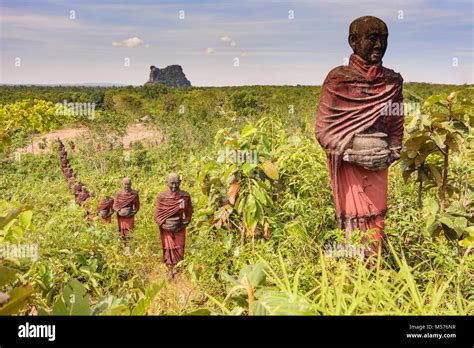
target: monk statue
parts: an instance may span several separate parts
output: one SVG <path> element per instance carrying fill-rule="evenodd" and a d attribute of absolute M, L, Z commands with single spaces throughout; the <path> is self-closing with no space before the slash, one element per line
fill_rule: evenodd
<path fill-rule="evenodd" d="M 66 180 L 72 177 L 73 177 L 74 172 L 73 172 L 72 168 L 68 166 L 63 169 L 64 176 L 66 177 Z"/>
<path fill-rule="evenodd" d="M 382 66 L 382 59 L 387 47 L 388 30 L 386 24 L 376 17 L 366 16 L 355 19 L 350 25 L 348 40 L 353 52 L 349 60 L 348 66 L 340 66 L 330 71 L 326 78 L 322 87 L 318 113 L 315 128 L 316 138 L 327 154 L 328 167 L 334 198 L 338 227 L 346 232 L 347 239 L 355 229 L 367 232 L 370 236 L 364 239 L 366 257 L 373 255 L 382 246 L 385 216 L 387 208 L 387 189 L 388 167 L 399 158 L 403 133 L 404 114 L 394 115 L 384 111 L 388 105 L 403 102 L 402 89 L 403 80 L 400 74 Z"/>
<path fill-rule="evenodd" d="M 81 206 L 84 206 L 85 201 L 91 197 L 90 193 L 89 192 L 83 184 L 79 183 L 75 186 L 75 195 L 76 203 Z"/>
<path fill-rule="evenodd" d="M 75 144 L 71 139 L 69 142 L 70 149 L 73 151 L 75 150 Z"/>
<path fill-rule="evenodd" d="M 138 211 L 140 207 L 139 195 L 137 191 L 132 189 L 132 183 L 130 178 L 124 178 L 122 181 L 122 190 L 118 191 L 116 194 L 112 208 L 117 214 L 117 218 L 119 230 L 122 239 L 125 244 L 128 238 L 129 233 L 134 229 L 135 215 Z"/>
<path fill-rule="evenodd" d="M 173 280 L 174 276 L 173 267 L 184 258 L 185 239 L 186 229 L 192 218 L 193 208 L 189 193 L 180 189 L 180 185 L 181 181 L 179 175 L 175 173 L 168 174 L 167 181 L 168 190 L 159 193 L 157 197 L 154 218 L 159 228 L 163 250 L 163 260 L 168 269 L 168 278 Z"/>
<path fill-rule="evenodd" d="M 73 190 L 74 192 L 74 187 L 76 183 L 76 178 L 74 172 L 72 176 L 73 177 L 68 178 L 67 181 L 68 188 L 69 190 Z"/>
<path fill-rule="evenodd" d="M 59 149 L 60 157 L 62 159 L 67 159 L 67 152 L 64 146 L 63 147 Z"/>
<path fill-rule="evenodd" d="M 106 198 L 102 198 L 98 205 L 96 209 L 96 215 L 101 217 L 103 223 L 106 224 L 110 224 L 111 222 L 112 216 L 114 212 L 113 209 L 114 199 L 108 196 L 104 197 Z"/>
<path fill-rule="evenodd" d="M 69 162 L 67 158 L 60 158 L 61 167 L 64 168 L 69 166 Z"/>

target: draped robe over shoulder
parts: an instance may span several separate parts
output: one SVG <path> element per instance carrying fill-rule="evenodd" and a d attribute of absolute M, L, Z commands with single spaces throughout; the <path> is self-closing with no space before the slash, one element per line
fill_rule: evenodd
<path fill-rule="evenodd" d="M 116 194 L 113 205 L 113 209 L 116 213 L 123 208 L 130 207 L 133 211 L 138 211 L 140 207 L 140 204 L 138 192 L 134 190 L 129 191 L 121 190 Z M 119 229 L 122 239 L 126 240 L 128 233 L 134 228 L 135 214 L 127 217 L 122 217 L 117 214 L 117 218 Z"/>
<path fill-rule="evenodd" d="M 341 66 L 334 69 L 327 76 L 322 87 L 318 113 L 316 121 L 315 132 L 316 138 L 327 154 L 330 179 L 333 192 L 338 225 L 340 229 L 345 229 L 348 235 L 357 228 L 363 231 L 375 228 L 374 239 L 380 242 L 383 237 L 384 219 L 386 210 L 388 169 L 377 171 L 370 171 L 354 164 L 342 161 L 344 151 L 352 146 L 353 135 L 371 130 L 383 132 L 388 135 L 388 144 L 393 153 L 399 153 L 403 135 L 403 114 L 391 115 L 388 109 L 392 103 L 403 103 L 402 88 L 403 79 L 401 75 L 380 65 L 370 65 L 354 53 L 350 58 L 348 66 Z"/>
<path fill-rule="evenodd" d="M 169 190 L 160 193 L 157 198 L 154 215 L 155 221 L 159 227 L 163 250 L 163 261 L 168 266 L 173 266 L 184 258 L 185 238 L 186 230 L 185 226 L 178 231 L 175 232 L 164 229 L 160 226 L 169 218 L 174 217 L 181 217 L 184 222 L 189 223 L 192 217 L 193 209 L 189 193 L 185 191 L 173 192 Z"/>
<path fill-rule="evenodd" d="M 110 197 L 104 197 L 106 198 L 102 198 L 98 205 L 96 209 L 96 215 L 99 215 L 100 211 L 106 211 L 108 212 L 106 216 L 102 216 L 102 219 L 104 223 L 110 223 L 114 211 L 113 210 L 114 199 Z"/>

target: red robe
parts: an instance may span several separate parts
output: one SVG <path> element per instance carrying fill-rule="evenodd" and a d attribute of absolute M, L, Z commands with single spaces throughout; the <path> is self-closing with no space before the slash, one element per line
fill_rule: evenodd
<path fill-rule="evenodd" d="M 100 211 L 104 210 L 108 211 L 108 213 L 106 217 L 101 217 L 103 222 L 103 223 L 107 224 L 111 222 L 112 216 L 114 211 L 113 210 L 114 199 L 110 197 L 106 197 L 102 199 L 101 200 L 96 209 L 96 215 L 100 215 L 99 214 Z"/>
<path fill-rule="evenodd" d="M 90 192 L 84 191 L 78 191 L 75 193 L 76 203 L 79 205 L 83 206 L 85 201 L 91 197 L 89 193 Z"/>
<path fill-rule="evenodd" d="M 327 154 L 329 171 L 334 198 L 338 227 L 346 230 L 348 237 L 354 229 L 358 228 L 363 231 L 374 228 L 373 238 L 377 241 L 370 247 L 368 254 L 376 251 L 383 237 L 384 221 L 386 210 L 388 169 L 377 171 L 371 171 L 350 163 L 342 161 L 343 152 L 351 146 L 352 139 L 355 134 L 365 132 L 370 128 L 387 133 L 389 146 L 394 154 L 399 153 L 403 135 L 403 114 L 395 115 L 381 115 L 383 108 L 389 103 L 403 103 L 402 88 L 403 79 L 401 75 L 380 65 L 370 65 L 354 53 L 350 58 L 349 65 L 335 68 L 327 75 L 322 88 L 315 130 L 316 138 Z"/>
<path fill-rule="evenodd" d="M 193 209 L 189 193 L 181 190 L 175 193 L 169 190 L 160 193 L 157 198 L 154 216 L 156 222 L 159 227 L 163 250 L 163 262 L 169 267 L 175 265 L 184 258 L 186 227 L 176 232 L 166 230 L 160 227 L 169 217 L 175 217 L 179 216 L 183 218 L 183 223 L 189 223 L 192 217 Z"/>
<path fill-rule="evenodd" d="M 68 167 L 69 163 L 69 162 L 67 158 L 62 158 L 60 159 L 61 165 L 61 167 L 64 168 Z"/>
<path fill-rule="evenodd" d="M 67 159 L 67 150 L 66 152 L 65 148 L 61 148 L 59 151 L 60 155 L 60 157 L 65 159 L 66 157 Z"/>
<path fill-rule="evenodd" d="M 65 169 L 64 167 L 63 173 L 67 180 L 68 179 L 70 178 L 73 177 L 73 173 L 74 174 L 72 169 L 68 167 L 66 167 Z"/>
<path fill-rule="evenodd" d="M 76 184 L 76 180 L 74 176 L 71 177 L 67 179 L 68 187 L 69 190 L 73 189 L 73 188 Z"/>
<path fill-rule="evenodd" d="M 130 207 L 134 211 L 138 212 L 140 205 L 139 196 L 137 191 L 133 190 L 129 191 L 121 190 L 116 193 L 113 205 L 113 210 L 116 212 L 123 208 Z M 119 231 L 121 235 L 122 239 L 126 239 L 129 232 L 133 230 L 134 226 L 135 214 L 127 217 L 122 217 L 117 214 L 117 219 L 118 223 Z"/>

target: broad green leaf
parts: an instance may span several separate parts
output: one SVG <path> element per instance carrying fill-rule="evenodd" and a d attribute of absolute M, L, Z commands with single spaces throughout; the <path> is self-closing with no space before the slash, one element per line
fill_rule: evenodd
<path fill-rule="evenodd" d="M 302 296 L 279 291 L 265 289 L 261 294 L 257 302 L 267 310 L 269 315 L 319 315 L 319 313 L 315 307 L 310 303 L 308 299 Z"/>
<path fill-rule="evenodd" d="M 469 236 L 459 241 L 459 245 L 460 245 L 465 248 L 474 248 L 474 238 L 473 236 Z"/>
<path fill-rule="evenodd" d="M 435 178 L 438 185 L 439 186 L 441 186 L 442 182 L 442 177 L 438 169 L 433 165 L 431 164 L 427 166 Z"/>
<path fill-rule="evenodd" d="M 164 287 L 165 283 L 164 281 L 160 281 L 160 282 L 155 283 L 148 288 L 143 298 L 139 300 L 136 306 L 132 311 L 132 315 L 146 315 L 150 305 L 157 295 L 160 290 Z"/>
<path fill-rule="evenodd" d="M 10 283 L 16 279 L 16 275 L 18 271 L 12 268 L 7 267 L 3 266 L 4 267 L 0 267 L 0 287 L 2 287 Z"/>
<path fill-rule="evenodd" d="M 253 195 L 249 195 L 246 202 L 244 216 L 246 225 L 249 230 L 253 231 L 257 223 L 255 215 L 256 215 L 257 206 L 256 205 L 255 199 Z"/>
<path fill-rule="evenodd" d="M 243 164 L 242 167 L 243 172 L 246 174 L 250 173 L 256 166 L 257 168 L 257 164 L 251 163 L 252 162 L 247 162 Z"/>
<path fill-rule="evenodd" d="M 453 127 L 463 135 L 465 136 L 465 135 L 469 134 L 469 129 L 467 125 L 460 121 L 454 121 L 453 123 Z"/>
<path fill-rule="evenodd" d="M 71 279 L 65 287 L 64 287 L 62 296 L 58 299 L 53 307 L 53 315 L 89 315 L 91 314 L 89 297 L 88 297 L 86 288 L 76 279 Z"/>
<path fill-rule="evenodd" d="M 263 133 L 262 134 L 262 141 L 266 150 L 269 151 L 271 151 L 271 146 L 269 138 L 267 134 Z"/>
<path fill-rule="evenodd" d="M 19 287 L 15 288 L 8 294 L 10 297 L 8 301 L 4 306 L 0 307 L 0 315 L 9 315 L 16 314 L 23 308 L 27 301 L 29 297 L 33 294 L 33 290 L 30 285 L 23 287 Z"/>
<path fill-rule="evenodd" d="M 257 264 L 244 266 L 239 273 L 239 279 L 241 279 L 245 276 L 246 276 L 250 283 L 254 288 L 258 286 L 264 285 L 266 280 L 265 267 L 265 265 L 260 261 L 256 263 Z"/>
<path fill-rule="evenodd" d="M 455 217 L 453 224 L 454 225 L 454 229 L 456 232 L 458 236 L 458 238 L 462 236 L 468 223 L 467 219 L 464 217 Z"/>
<path fill-rule="evenodd" d="M 437 202 L 434 198 L 430 197 L 428 197 L 423 200 L 423 207 L 426 208 L 431 215 L 435 215 L 437 214 L 439 210 L 439 206 Z"/>
<path fill-rule="evenodd" d="M 31 221 L 33 212 L 30 210 L 29 210 L 21 213 L 19 217 L 20 224 L 25 228 L 29 228 L 31 224 Z"/>
<path fill-rule="evenodd" d="M 268 177 L 273 180 L 278 180 L 279 176 L 277 167 L 276 166 L 276 165 L 269 161 L 267 161 L 262 164 L 262 168 L 264 172 L 267 176 Z"/>
<path fill-rule="evenodd" d="M 470 236 L 474 237 L 474 226 L 469 226 L 464 229 L 466 233 L 467 232 Z"/>
<path fill-rule="evenodd" d="M 250 125 L 247 125 L 242 129 L 241 136 L 242 139 L 247 138 L 256 133 L 257 131 L 257 129 Z"/>
<path fill-rule="evenodd" d="M 251 306 L 252 315 L 255 316 L 262 316 L 269 315 L 269 312 L 260 301 L 254 301 Z"/>
<path fill-rule="evenodd" d="M 130 311 L 128 307 L 124 301 L 113 296 L 111 295 L 101 298 L 95 306 L 92 313 L 94 315 L 130 315 Z"/>
<path fill-rule="evenodd" d="M 445 213 L 439 218 L 440 222 L 451 229 L 454 229 L 454 220 L 455 218 L 451 215 L 447 213 Z"/>
<path fill-rule="evenodd" d="M 429 236 L 434 237 L 438 237 L 443 230 L 442 225 L 438 222 L 436 221 L 430 225 L 427 226 L 426 231 Z"/>
<path fill-rule="evenodd" d="M 253 185 L 252 188 L 252 192 L 257 200 L 263 205 L 265 205 L 267 204 L 267 200 L 265 194 L 262 190 L 258 185 Z"/>
<path fill-rule="evenodd" d="M 446 135 L 445 134 L 433 133 L 431 137 L 432 139 L 436 144 L 439 148 L 443 150 L 445 146 L 444 141 L 445 143 L 446 137 Z"/>
<path fill-rule="evenodd" d="M 425 103 L 424 101 L 424 106 L 427 107 L 431 106 L 439 102 L 440 98 L 439 95 L 433 95 L 426 99 Z"/>
<path fill-rule="evenodd" d="M 459 145 L 458 141 L 455 137 L 450 135 L 451 136 L 447 136 L 445 143 L 448 147 L 449 145 L 450 151 L 456 152 L 459 152 Z"/>
<path fill-rule="evenodd" d="M 23 207 L 16 208 L 11 211 L 5 216 L 1 216 L 0 219 L 0 230 L 4 228 L 7 224 L 9 224 L 13 223 L 16 218 L 23 212 L 27 210 L 31 209 L 31 206 L 21 206 Z"/>
<path fill-rule="evenodd" d="M 107 308 L 101 312 L 100 313 L 101 316 L 118 316 L 120 315 L 125 316 L 130 315 L 130 310 L 127 305 L 123 304 L 116 306 L 108 308 Z"/>

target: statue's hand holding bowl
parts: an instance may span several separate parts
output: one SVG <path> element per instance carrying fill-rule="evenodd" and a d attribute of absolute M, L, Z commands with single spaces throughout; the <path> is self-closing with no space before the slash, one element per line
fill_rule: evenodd
<path fill-rule="evenodd" d="M 391 151 L 390 156 L 390 163 L 392 163 L 400 159 L 400 151 L 401 147 L 391 147 L 390 150 Z"/>
<path fill-rule="evenodd" d="M 385 169 L 389 166 L 390 162 L 390 157 L 391 151 L 387 149 L 373 150 L 362 150 L 356 151 L 349 149 L 344 152 L 343 159 L 346 162 L 355 164 L 369 170 L 373 171 L 377 171 Z"/>
<path fill-rule="evenodd" d="M 182 222 L 181 218 L 177 217 L 174 217 L 166 219 L 160 227 L 165 230 L 176 232 L 180 231 L 184 226 L 183 222 Z"/>

